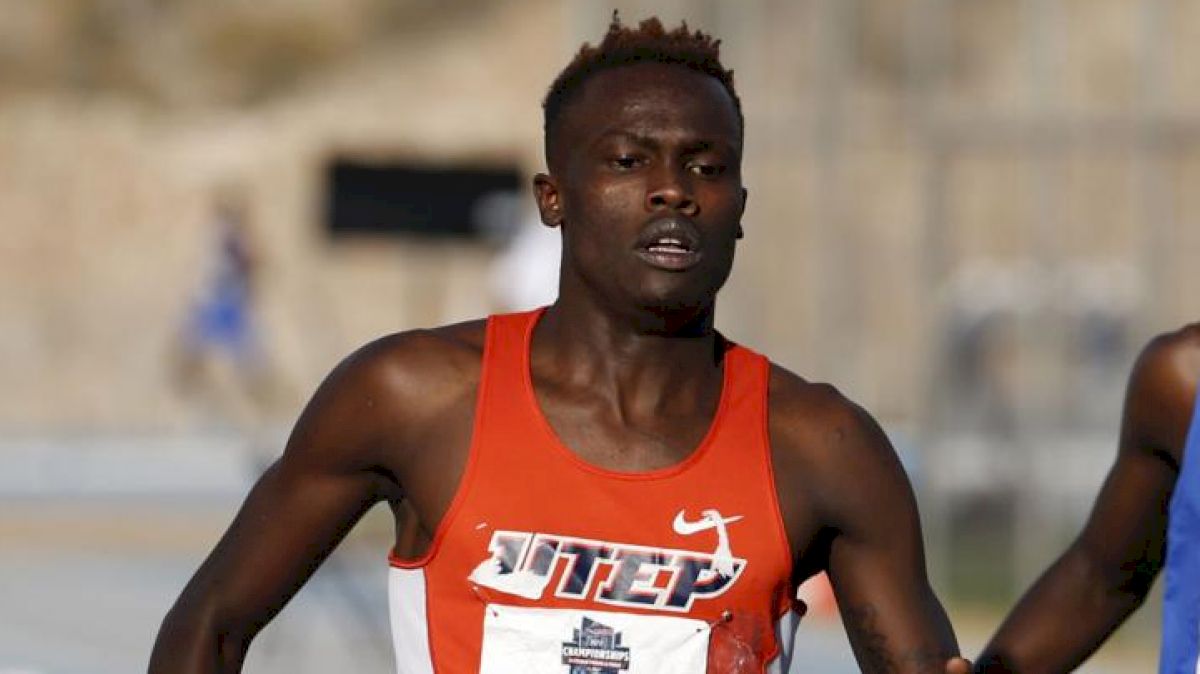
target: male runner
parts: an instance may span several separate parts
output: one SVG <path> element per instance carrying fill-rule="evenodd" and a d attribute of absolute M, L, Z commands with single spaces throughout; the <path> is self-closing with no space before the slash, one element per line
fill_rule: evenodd
<path fill-rule="evenodd" d="M 1152 340 L 1139 358 L 1129 380 L 1117 459 L 1096 501 L 1093 511 L 1081 535 L 1020 600 L 978 660 L 978 671 L 1030 674 L 1068 672 L 1084 662 L 1144 600 L 1166 559 L 1167 578 L 1160 674 L 1196 674 L 1200 669 L 1197 646 L 1200 639 L 1200 461 L 1200 415 L 1197 410 L 1197 383 L 1200 378 L 1200 323 Z"/>
<path fill-rule="evenodd" d="M 283 455 L 260 479 L 231 526 L 164 620 L 149 666 L 152 673 L 237 672 L 253 636 L 278 612 L 364 512 L 380 500 L 420 526 L 416 542 L 397 536 L 389 586 L 398 671 L 406 673 L 700 674 L 786 671 L 790 636 L 783 628 L 799 581 L 828 570 L 858 662 L 866 672 L 939 672 L 958 651 L 950 625 L 926 578 L 918 517 L 910 486 L 885 436 L 870 416 L 827 385 L 813 384 L 724 339 L 713 329 L 714 301 L 731 268 L 747 196 L 740 175 L 744 124 L 731 73 L 720 64 L 716 40 L 683 27 L 666 32 L 655 18 L 631 30 L 615 20 L 600 46 L 585 46 L 552 85 L 544 103 L 547 171 L 533 180 L 542 222 L 563 231 L 559 299 L 546 310 L 388 336 L 354 353 L 329 376 L 301 416 Z"/>

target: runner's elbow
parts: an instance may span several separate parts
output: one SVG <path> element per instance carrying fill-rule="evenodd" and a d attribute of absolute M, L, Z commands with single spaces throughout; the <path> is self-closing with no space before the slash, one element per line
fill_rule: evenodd
<path fill-rule="evenodd" d="M 202 672 L 214 674 L 233 674 L 240 671 L 249 642 L 257 631 L 224 613 L 210 603 L 189 602 L 181 598 L 168 612 L 162 622 L 150 661 L 149 674 L 198 674 Z"/>
<path fill-rule="evenodd" d="M 1151 555 L 1141 555 L 1131 559 L 1116 559 L 1109 555 L 1091 554 L 1082 548 L 1077 554 L 1078 566 L 1082 567 L 1077 577 L 1084 580 L 1092 590 L 1093 604 L 1115 608 L 1123 613 L 1134 610 L 1145 601 L 1161 568 L 1161 560 Z"/>

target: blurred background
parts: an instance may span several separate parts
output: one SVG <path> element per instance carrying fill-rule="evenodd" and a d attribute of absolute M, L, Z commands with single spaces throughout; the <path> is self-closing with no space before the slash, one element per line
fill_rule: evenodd
<path fill-rule="evenodd" d="M 902 454 L 919 494 L 934 584 L 949 608 L 966 651 L 974 655 L 1019 593 L 1077 532 L 1113 456 L 1124 380 L 1141 343 L 1200 315 L 1184 288 L 1200 288 L 1200 138 L 1200 71 L 1185 65 L 1200 56 L 1200 4 L 1186 0 L 673 0 L 664 2 L 355 0 L 0 0 L 0 548 L 0 674 L 102 674 L 143 670 L 159 620 L 231 517 L 253 478 L 276 456 L 299 409 L 326 372 L 351 350 L 381 334 L 533 306 L 553 299 L 558 238 L 537 225 L 527 184 L 542 165 L 540 98 L 581 42 L 600 38 L 615 5 L 629 24 L 651 13 L 717 34 L 747 114 L 747 234 L 719 309 L 720 329 L 811 379 L 831 381 L 878 416 Z M 374 511 L 253 648 L 247 672 L 390 671 L 385 599 L 390 517 Z M 817 586 L 797 650 L 803 671 L 854 672 L 837 619 Z M 1157 597 L 1082 671 L 1151 672 L 1157 660 Z"/>

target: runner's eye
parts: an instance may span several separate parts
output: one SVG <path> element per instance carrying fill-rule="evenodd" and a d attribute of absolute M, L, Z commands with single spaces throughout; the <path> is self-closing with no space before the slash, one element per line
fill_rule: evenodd
<path fill-rule="evenodd" d="M 639 167 L 644 163 L 642 159 L 634 155 L 620 155 L 610 160 L 610 165 L 617 170 L 625 171 L 634 169 Z"/>
<path fill-rule="evenodd" d="M 713 177 L 721 174 L 724 170 L 723 166 L 715 164 L 694 163 L 688 166 L 688 170 L 693 174 L 704 177 Z"/>

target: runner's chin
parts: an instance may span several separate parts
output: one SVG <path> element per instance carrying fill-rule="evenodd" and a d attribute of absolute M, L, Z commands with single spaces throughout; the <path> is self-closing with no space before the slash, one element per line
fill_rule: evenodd
<path fill-rule="evenodd" d="M 642 308 L 672 311 L 701 308 L 713 304 L 717 293 L 723 285 L 729 274 L 729 266 L 718 266 L 711 260 L 698 260 L 686 269 L 667 270 L 648 264 L 644 265 L 635 291 L 635 301 Z"/>

